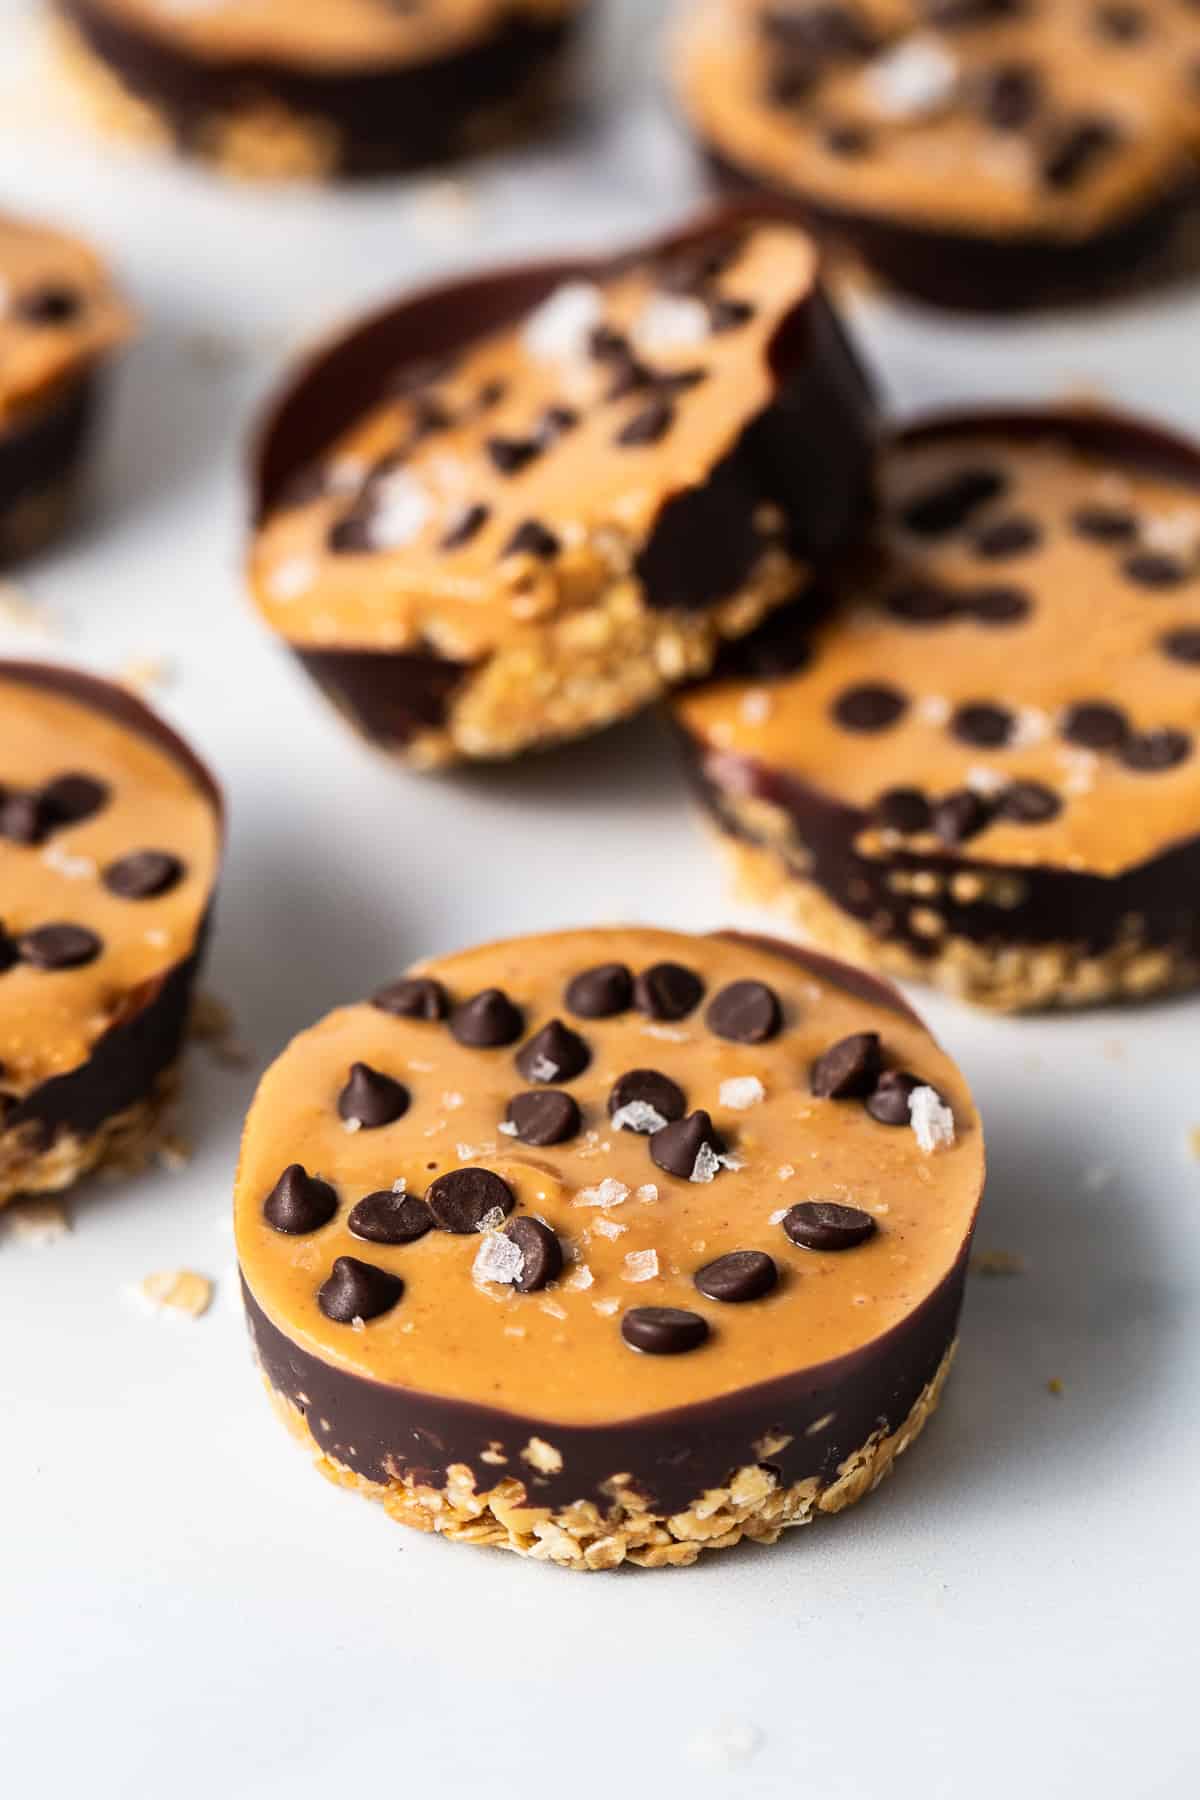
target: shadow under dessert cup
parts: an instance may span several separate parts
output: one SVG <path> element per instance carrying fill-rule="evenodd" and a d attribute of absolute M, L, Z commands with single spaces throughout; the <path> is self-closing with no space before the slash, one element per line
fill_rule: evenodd
<path fill-rule="evenodd" d="M 1170 240 L 1197 199 L 1200 31 L 1186 0 L 1149 0 L 1135 6 L 1079 0 L 846 0 L 697 0 L 682 10 L 674 42 L 676 85 L 690 125 L 725 179 L 792 197 L 808 219 L 890 285 L 935 305 L 982 311 L 1009 311 L 1087 299 L 1146 277 L 1148 264 L 1168 262 Z"/>
<path fill-rule="evenodd" d="M 237 1183 L 236 1236 L 251 1335 L 275 1407 L 331 1480 L 381 1501 L 392 1518 L 419 1529 L 580 1569 L 681 1565 L 747 1537 L 761 1542 L 853 1503 L 877 1485 L 935 1408 L 954 1351 L 966 1262 L 985 1170 L 981 1129 L 965 1080 L 893 989 L 853 969 L 765 938 L 611 928 L 520 938 L 423 964 L 367 1002 L 340 1009 L 294 1040 L 264 1077 L 247 1119 Z"/>
<path fill-rule="evenodd" d="M 1200 978 L 1200 449 L 1158 429 L 1112 413 L 1047 411 L 951 416 L 900 435 L 884 458 L 884 520 L 874 561 L 845 582 L 839 607 L 815 630 L 752 639 L 722 680 L 679 698 L 674 712 L 692 772 L 750 890 L 784 907 L 823 946 L 1005 1010 L 1147 997 L 1191 986 Z"/>
<path fill-rule="evenodd" d="M 178 1082 L 177 1067 L 207 930 L 222 841 L 222 801 L 211 776 L 170 728 L 127 691 L 65 667 L 0 661 L 0 1207 L 19 1196 L 62 1190 L 99 1165 L 138 1166 L 155 1147 Z"/>
<path fill-rule="evenodd" d="M 101 123 L 125 134 L 204 158 L 230 175 L 263 178 L 359 176 L 411 168 L 497 147 L 549 123 L 567 96 L 573 41 L 587 8 L 586 0 L 412 0 L 210 0 L 181 5 L 174 0 L 52 0 L 61 59 Z"/>
<path fill-rule="evenodd" d="M 32 552 L 50 540 L 64 524 L 76 489 L 102 365 L 131 332 L 132 318 L 95 253 L 79 240 L 0 211 L 0 564 Z"/>
<path fill-rule="evenodd" d="M 873 506 L 874 410 L 865 379 L 820 288 L 811 238 L 766 210 L 737 208 L 709 215 L 684 231 L 616 259 L 520 266 L 423 293 L 370 320 L 300 373 L 270 417 L 260 444 L 251 580 L 259 611 L 343 712 L 374 744 L 419 766 L 509 755 L 601 729 L 712 666 L 719 647 L 792 600 L 811 574 L 856 537 Z"/>

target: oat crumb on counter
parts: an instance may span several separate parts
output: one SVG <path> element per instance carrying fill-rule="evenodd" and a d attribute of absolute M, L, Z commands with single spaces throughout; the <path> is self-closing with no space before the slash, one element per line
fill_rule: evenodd
<path fill-rule="evenodd" d="M 144 1278 L 134 1292 L 147 1309 L 161 1315 L 197 1319 L 207 1312 L 213 1300 L 214 1284 L 208 1277 L 188 1269 L 154 1272 Z"/>

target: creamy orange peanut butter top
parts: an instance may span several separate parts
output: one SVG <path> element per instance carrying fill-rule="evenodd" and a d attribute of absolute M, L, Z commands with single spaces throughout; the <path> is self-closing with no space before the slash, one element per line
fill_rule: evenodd
<path fill-rule="evenodd" d="M 209 899 L 219 854 L 219 825 L 212 800 L 165 748 L 79 699 L 13 679 L 0 667 L 0 1094 L 21 1099 L 45 1081 L 77 1068 L 142 988 L 191 955 Z"/>
<path fill-rule="evenodd" d="M 427 964 L 372 1003 L 342 1008 L 296 1039 L 264 1077 L 247 1121 L 235 1200 L 239 1262 L 254 1301 L 299 1346 L 342 1370 L 381 1382 L 568 1423 L 606 1423 L 725 1394 L 856 1350 L 907 1317 L 953 1269 L 969 1235 L 984 1175 L 981 1130 L 965 1081 L 912 1015 L 844 990 L 822 970 L 750 941 L 633 928 L 571 932 L 492 945 Z"/>
<path fill-rule="evenodd" d="M 696 0 L 680 12 L 676 66 L 685 106 L 704 140 L 735 166 L 783 189 L 798 191 L 833 209 L 976 233 L 1033 233 L 1085 237 L 1108 221 L 1180 184 L 1200 123 L 1200 18 L 1190 0 Z"/>
<path fill-rule="evenodd" d="M 0 213 L 0 430 L 43 403 L 129 335 L 132 325 L 130 313 L 115 292 L 105 268 L 92 250 L 75 238 Z"/>
<path fill-rule="evenodd" d="M 457 51 L 501 28 L 510 20 L 557 20 L 578 9 L 581 0 L 304 0 L 298 5 L 292 0 L 87 0 L 92 8 L 215 61 L 255 58 L 335 69 L 363 64 L 417 62 Z"/>
<path fill-rule="evenodd" d="M 973 861 L 1118 874 L 1200 833 L 1200 491 L 1102 458 L 1051 434 L 1030 442 L 968 432 L 894 448 L 884 470 L 885 538 L 875 569 L 849 587 L 847 606 L 815 632 L 808 662 L 775 682 L 723 681 L 684 695 L 676 702 L 679 721 L 707 750 L 709 772 L 718 787 L 737 793 L 746 761 L 786 775 L 871 817 L 861 848 L 963 848 Z"/>
<path fill-rule="evenodd" d="M 775 392 L 767 356 L 777 327 L 813 288 L 816 258 L 808 235 L 788 225 L 761 224 L 721 242 L 639 263 L 603 282 L 571 281 L 515 326 L 486 337 L 409 392 L 388 398 L 342 438 L 260 530 L 251 556 L 254 593 L 269 623 L 296 645 L 395 650 L 421 647 L 466 663 L 517 640 L 539 620 L 584 609 L 623 583 L 632 609 L 642 605 L 632 563 L 664 506 L 677 494 L 704 481 Z M 782 559 L 783 518 L 762 518 L 764 558 Z"/>

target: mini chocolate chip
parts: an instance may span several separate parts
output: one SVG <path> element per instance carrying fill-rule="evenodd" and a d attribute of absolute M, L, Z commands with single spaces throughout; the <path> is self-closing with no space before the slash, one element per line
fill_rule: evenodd
<path fill-rule="evenodd" d="M 1140 7 L 1120 3 L 1114 2 L 1098 6 L 1093 15 L 1095 27 L 1098 35 L 1114 42 L 1129 43 L 1140 41 L 1147 33 L 1150 24 L 1146 14 Z"/>
<path fill-rule="evenodd" d="M 1022 129 L 1030 123 L 1040 104 L 1042 95 L 1041 79 L 1036 66 L 1025 62 L 1011 62 L 998 65 L 984 74 L 980 91 L 980 109 L 985 119 L 994 129 L 1007 131 Z"/>
<path fill-rule="evenodd" d="M 1025 0 L 926 0 L 925 13 L 929 23 L 941 29 L 946 29 L 994 22 L 998 20 L 1020 16 L 1025 6 Z"/>
<path fill-rule="evenodd" d="M 523 1216 L 512 1221 L 504 1228 L 504 1235 L 517 1246 L 523 1257 L 522 1272 L 512 1285 L 520 1294 L 540 1291 L 561 1274 L 564 1261 L 561 1244 L 555 1232 L 541 1220 L 530 1216 Z"/>
<path fill-rule="evenodd" d="M 612 1017 L 629 1010 L 633 997 L 633 976 L 624 964 L 610 963 L 583 970 L 569 982 L 564 997 L 566 1006 L 576 1016 L 591 1019 Z"/>
<path fill-rule="evenodd" d="M 10 842 L 28 847 L 42 843 L 53 827 L 54 817 L 42 794 L 28 791 L 18 791 L 0 795 L 0 836 Z"/>
<path fill-rule="evenodd" d="M 996 812 L 1000 818 L 1018 823 L 1035 824 L 1047 822 L 1057 816 L 1062 810 L 1062 800 L 1052 789 L 1035 781 L 1019 781 L 1003 790 L 996 798 Z"/>
<path fill-rule="evenodd" d="M 613 377 L 605 397 L 610 404 L 653 387 L 654 379 L 652 371 L 628 351 L 622 358 L 612 358 Z"/>
<path fill-rule="evenodd" d="M 1192 740 L 1186 732 L 1172 728 L 1157 728 L 1131 736 L 1121 747 L 1118 754 L 1125 766 L 1136 772 L 1161 772 L 1176 766 L 1188 758 L 1192 749 Z"/>
<path fill-rule="evenodd" d="M 421 977 L 408 977 L 389 985 L 373 995 L 372 1004 L 378 1009 L 393 1016 L 428 1021 L 439 1021 L 445 1019 L 449 1010 L 449 997 L 441 983 L 431 978 Z"/>
<path fill-rule="evenodd" d="M 492 378 L 483 384 L 480 388 L 477 395 L 477 405 L 480 411 L 488 411 L 495 407 L 505 396 L 508 390 L 508 385 L 502 378 Z"/>
<path fill-rule="evenodd" d="M 957 708 L 951 721 L 951 730 L 961 741 L 974 746 L 990 748 L 1002 747 L 1011 741 L 1015 723 L 1013 716 L 1006 708 L 989 702 L 969 702 Z"/>
<path fill-rule="evenodd" d="M 99 812 L 108 803 L 111 791 L 107 784 L 85 774 L 68 772 L 54 778 L 42 788 L 42 798 L 53 814 L 56 821 L 63 826 L 77 824 Z"/>
<path fill-rule="evenodd" d="M 339 1115 L 345 1122 L 356 1122 L 364 1129 L 377 1129 L 396 1121 L 409 1110 L 410 1096 L 407 1087 L 360 1060 L 351 1066 L 348 1080 L 339 1095 L 337 1106 Z"/>
<path fill-rule="evenodd" d="M 686 1180 L 692 1180 L 698 1158 L 705 1149 L 718 1156 L 726 1150 L 724 1140 L 714 1128 L 708 1111 L 698 1110 L 684 1118 L 668 1124 L 651 1135 L 649 1145 L 652 1161 L 665 1171 Z"/>
<path fill-rule="evenodd" d="M 582 1119 L 579 1106 L 571 1095 L 553 1090 L 541 1090 L 516 1095 L 507 1105 L 507 1120 L 516 1126 L 516 1135 L 520 1142 L 539 1147 L 555 1145 L 575 1137 L 581 1129 Z"/>
<path fill-rule="evenodd" d="M 882 1074 L 873 1092 L 866 1101 L 866 1109 L 869 1115 L 879 1123 L 893 1127 L 910 1124 L 909 1097 L 923 1084 L 907 1071 L 888 1070 Z"/>
<path fill-rule="evenodd" d="M 404 1282 L 399 1276 L 353 1257 L 343 1256 L 335 1259 L 330 1276 L 318 1291 L 318 1304 L 323 1314 L 334 1322 L 351 1325 L 355 1320 L 368 1321 L 389 1312 L 397 1305 L 404 1293 Z"/>
<path fill-rule="evenodd" d="M 572 431 L 579 424 L 579 414 L 571 408 L 560 405 L 552 405 L 546 409 L 538 425 L 538 436 L 543 445 L 548 446 L 558 438 Z"/>
<path fill-rule="evenodd" d="M 83 307 L 83 298 L 79 291 L 63 283 L 44 284 L 18 300 L 16 310 L 19 317 L 29 324 L 57 326 L 69 324 L 77 318 Z"/>
<path fill-rule="evenodd" d="M 5 973 L 17 965 L 20 959 L 17 947 L 2 925 L 0 925 L 0 974 Z"/>
<path fill-rule="evenodd" d="M 1161 647 L 1166 655 L 1172 659 L 1187 664 L 1200 664 L 1200 627 L 1183 627 L 1167 633 L 1160 641 Z"/>
<path fill-rule="evenodd" d="M 869 21 L 852 9 L 833 0 L 819 0 L 814 4 L 798 7 L 787 5 L 766 9 L 760 17 L 760 29 L 770 42 L 795 50 L 801 50 L 820 61 L 859 60 L 871 55 L 877 46 L 876 35 Z"/>
<path fill-rule="evenodd" d="M 263 1217 L 275 1231 L 288 1235 L 307 1235 L 326 1225 L 336 1214 L 338 1204 L 337 1195 L 331 1185 L 317 1177 L 309 1175 L 302 1165 L 295 1163 L 284 1170 L 263 1204 Z"/>
<path fill-rule="evenodd" d="M 328 476 L 324 465 L 317 463 L 303 468 L 289 478 L 277 498 L 276 504 L 282 511 L 301 508 L 324 496 L 328 489 Z"/>
<path fill-rule="evenodd" d="M 624 362 L 630 355 L 629 341 L 625 335 L 608 324 L 599 324 L 592 329 L 588 341 L 589 353 L 594 360 L 601 362 Z"/>
<path fill-rule="evenodd" d="M 1097 504 L 1078 507 L 1071 516 L 1071 525 L 1076 534 L 1086 539 L 1103 544 L 1128 542 L 1137 535 L 1137 517 L 1127 509 Z"/>
<path fill-rule="evenodd" d="M 865 155 L 872 149 L 874 141 L 873 134 L 866 126 L 852 121 L 829 121 L 824 125 L 821 135 L 825 148 L 833 155 L 850 159 Z"/>
<path fill-rule="evenodd" d="M 327 540 L 330 551 L 336 554 L 354 554 L 368 552 L 373 549 L 371 526 L 375 510 L 368 504 L 357 504 L 353 508 L 331 525 Z"/>
<path fill-rule="evenodd" d="M 592 1056 L 582 1037 L 554 1018 L 521 1048 L 515 1059 L 518 1070 L 526 1080 L 546 1084 L 571 1080 L 588 1067 Z"/>
<path fill-rule="evenodd" d="M 673 1080 L 656 1070 L 636 1069 L 623 1073 L 612 1086 L 607 1103 L 610 1118 L 628 1106 L 638 1105 L 650 1108 L 663 1120 L 669 1123 L 682 1119 L 686 1110 L 686 1099 L 683 1091 Z M 622 1128 L 640 1130 L 653 1129 L 630 1124 Z"/>
<path fill-rule="evenodd" d="M 481 502 L 466 507 L 448 529 L 442 538 L 439 547 L 444 551 L 452 551 L 463 547 L 473 540 L 486 525 L 491 515 L 491 508 Z"/>
<path fill-rule="evenodd" d="M 779 108 L 793 108 L 808 98 L 818 84 L 820 78 L 818 69 L 783 52 L 771 58 L 762 92 L 767 104 Z"/>
<path fill-rule="evenodd" d="M 998 471 L 986 468 L 974 468 L 961 471 L 910 501 L 901 514 L 901 522 L 908 531 L 922 537 L 939 537 L 960 529 L 977 510 L 1005 492 L 1008 485 L 1007 478 Z"/>
<path fill-rule="evenodd" d="M 906 582 L 891 591 L 884 597 L 883 604 L 889 614 L 905 623 L 917 625 L 940 624 L 956 616 L 960 609 L 958 598 L 947 589 L 930 580 L 915 579 Z"/>
<path fill-rule="evenodd" d="M 507 1217 L 516 1204 L 515 1196 L 506 1182 L 488 1169 L 469 1167 L 447 1173 L 433 1183 L 426 1194 L 426 1201 L 440 1230 L 465 1236 L 479 1230 L 488 1215 L 498 1211 Z"/>
<path fill-rule="evenodd" d="M 631 1348 L 653 1355 L 671 1355 L 685 1353 L 702 1346 L 709 1334 L 708 1324 L 702 1316 L 685 1309 L 669 1307 L 637 1307 L 626 1312 L 621 1321 L 621 1336 Z"/>
<path fill-rule="evenodd" d="M 350 1233 L 366 1241 L 386 1245 L 402 1245 L 416 1241 L 433 1229 L 434 1221 L 427 1204 L 417 1196 L 391 1190 L 381 1190 L 367 1195 L 356 1204 L 350 1213 L 347 1223 Z"/>
<path fill-rule="evenodd" d="M 1088 701 L 1074 704 L 1068 710 L 1061 724 L 1061 735 L 1072 743 L 1093 750 L 1107 750 L 1117 748 L 1129 735 L 1129 724 L 1124 712 L 1109 703 Z"/>
<path fill-rule="evenodd" d="M 536 519 L 526 519 L 518 525 L 504 546 L 501 553 L 502 557 L 526 554 L 541 560 L 549 560 L 556 556 L 561 548 L 560 541 L 554 533 Z"/>
<path fill-rule="evenodd" d="M 650 446 L 658 442 L 670 431 L 675 419 L 675 409 L 669 399 L 659 395 L 636 413 L 617 433 L 615 441 L 619 446 L 628 447 Z"/>
<path fill-rule="evenodd" d="M 670 395 L 690 391 L 708 379 L 708 370 L 698 367 L 652 372 L 653 383 L 663 394 Z"/>
<path fill-rule="evenodd" d="M 492 1048 L 512 1043 L 520 1036 L 524 1025 L 522 1013 L 501 989 L 489 988 L 458 1005 L 450 1017 L 450 1029 L 455 1038 L 466 1046 L 474 1048 Z"/>
<path fill-rule="evenodd" d="M 976 835 L 988 825 L 992 816 L 991 807 L 981 796 L 970 789 L 964 788 L 951 792 L 936 803 L 933 809 L 933 829 L 942 842 L 952 847 L 962 843 Z"/>
<path fill-rule="evenodd" d="M 875 732 L 888 729 L 897 723 L 907 709 L 908 701 L 897 689 L 883 684 L 862 684 L 843 691 L 834 703 L 832 710 L 834 718 L 844 729 L 865 732 Z"/>
<path fill-rule="evenodd" d="M 747 300 L 718 296 L 709 301 L 709 314 L 711 331 L 720 334 L 741 328 L 755 317 L 755 307 Z"/>
<path fill-rule="evenodd" d="M 17 940 L 22 960 L 48 971 L 62 971 L 90 964 L 100 955 L 103 947 L 102 940 L 88 928 L 74 924 L 57 922 L 39 927 L 22 934 Z"/>
<path fill-rule="evenodd" d="M 496 470 L 503 475 L 513 475 L 524 469 L 540 455 L 544 446 L 535 438 L 514 438 L 497 436 L 487 439 L 485 448 Z"/>
<path fill-rule="evenodd" d="M 147 849 L 133 852 L 111 864 L 104 870 L 102 879 L 107 889 L 118 897 L 133 900 L 141 900 L 159 897 L 177 886 L 184 873 L 184 865 L 178 857 L 168 852 Z"/>
<path fill-rule="evenodd" d="M 879 797 L 874 807 L 874 818 L 881 827 L 905 835 L 914 835 L 930 830 L 933 814 L 928 799 L 921 791 L 913 788 L 901 787 L 888 790 Z"/>
<path fill-rule="evenodd" d="M 1047 186 L 1060 190 L 1075 186 L 1094 167 L 1095 163 L 1114 149 L 1119 141 L 1119 133 L 1114 122 L 1104 118 L 1085 118 L 1065 127 L 1051 145 L 1042 164 L 1042 178 Z"/>
<path fill-rule="evenodd" d="M 789 1240 L 799 1247 L 820 1252 L 839 1252 L 859 1246 L 876 1233 L 876 1220 L 868 1213 L 856 1207 L 829 1201 L 811 1201 L 797 1204 L 790 1209 L 782 1221 L 784 1231 Z"/>
<path fill-rule="evenodd" d="M 1033 602 L 1027 591 L 1016 586 L 988 585 L 969 590 L 961 596 L 962 607 L 980 623 L 987 625 L 1007 625 L 1019 622 L 1027 617 L 1032 610 Z"/>
<path fill-rule="evenodd" d="M 770 1256 L 760 1251 L 743 1250 L 729 1253 L 706 1263 L 694 1276 L 695 1287 L 708 1298 L 725 1303 L 743 1303 L 761 1298 L 774 1289 L 778 1281 L 778 1268 Z"/>
<path fill-rule="evenodd" d="M 1189 570 L 1176 558 L 1164 553 L 1148 551 L 1142 551 L 1129 556 L 1122 565 L 1122 571 L 1127 578 L 1138 585 L 1153 589 L 1164 589 L 1179 585 L 1188 579 Z"/>
<path fill-rule="evenodd" d="M 670 962 L 661 962 L 639 972 L 634 984 L 634 1003 L 638 1010 L 655 1020 L 676 1021 L 688 1015 L 696 1008 L 704 994 L 704 984 L 694 972 L 684 966 Z"/>
<path fill-rule="evenodd" d="M 997 521 L 980 530 L 973 540 L 973 549 L 978 556 L 993 560 L 1000 560 L 1025 553 L 1036 547 L 1041 539 L 1041 530 L 1034 520 L 1014 515 Z"/>
<path fill-rule="evenodd" d="M 879 1034 L 874 1032 L 862 1032 L 847 1036 L 833 1045 L 813 1064 L 810 1076 L 810 1086 L 813 1096 L 838 1100 L 865 1096 L 875 1089 L 882 1066 L 882 1054 Z"/>
<path fill-rule="evenodd" d="M 454 417 L 445 405 L 430 394 L 416 397 L 411 404 L 409 420 L 410 435 L 406 448 L 410 448 L 425 438 L 449 429 L 455 422 Z"/>
<path fill-rule="evenodd" d="M 728 985 L 717 994 L 707 1009 L 705 1022 L 711 1032 L 729 1041 L 746 1044 L 759 1044 L 774 1038 L 782 1027 L 782 1010 L 777 995 L 764 983 L 751 980 L 741 980 Z"/>

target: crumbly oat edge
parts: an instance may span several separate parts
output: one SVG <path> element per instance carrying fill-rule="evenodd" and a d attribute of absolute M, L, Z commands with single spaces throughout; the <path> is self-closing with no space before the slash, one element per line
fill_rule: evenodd
<path fill-rule="evenodd" d="M 354 1472 L 319 1449 L 302 1411 L 264 1379 L 272 1404 L 292 1435 L 309 1450 L 319 1471 L 332 1482 L 380 1502 L 395 1521 L 454 1541 L 508 1550 L 525 1557 L 584 1572 L 613 1569 L 626 1562 L 649 1568 L 689 1566 L 705 1551 L 730 1548 L 744 1539 L 771 1545 L 787 1530 L 857 1503 L 881 1483 L 901 1454 L 915 1441 L 936 1408 L 957 1348 L 956 1339 L 901 1425 L 889 1434 L 880 1429 L 840 1464 L 834 1480 L 823 1484 L 816 1476 L 784 1488 L 768 1466 L 750 1463 L 734 1472 L 726 1486 L 708 1491 L 687 1511 L 668 1516 L 649 1512 L 635 1490 L 614 1477 L 611 1506 L 603 1512 L 589 1500 L 554 1509 L 529 1504 L 525 1484 L 512 1476 L 479 1494 L 470 1468 L 453 1464 L 444 1490 L 416 1484 L 410 1477 L 379 1484 Z"/>
<path fill-rule="evenodd" d="M 110 1118 L 87 1139 L 65 1132 L 58 1135 L 46 1150 L 37 1149 L 38 1127 L 24 1126 L 0 1134 L 0 1209 L 19 1197 L 62 1192 L 92 1172 L 110 1170 L 132 1175 L 144 1169 L 172 1134 L 172 1108 L 182 1084 L 178 1062 L 161 1074 L 150 1096 Z"/>
<path fill-rule="evenodd" d="M 1005 1013 L 1086 1007 L 1116 1001 L 1138 1001 L 1185 991 L 1200 984 L 1200 963 L 1174 950 L 1148 943 L 1132 932 L 1098 957 L 1076 943 L 984 945 L 966 937 L 943 935 L 928 956 L 917 956 L 902 942 L 883 939 L 832 901 L 826 893 L 776 852 L 735 840 L 716 827 L 712 828 L 738 898 L 781 911 L 808 941 L 845 960 L 875 968 L 891 976 L 931 986 L 985 1009 Z"/>

